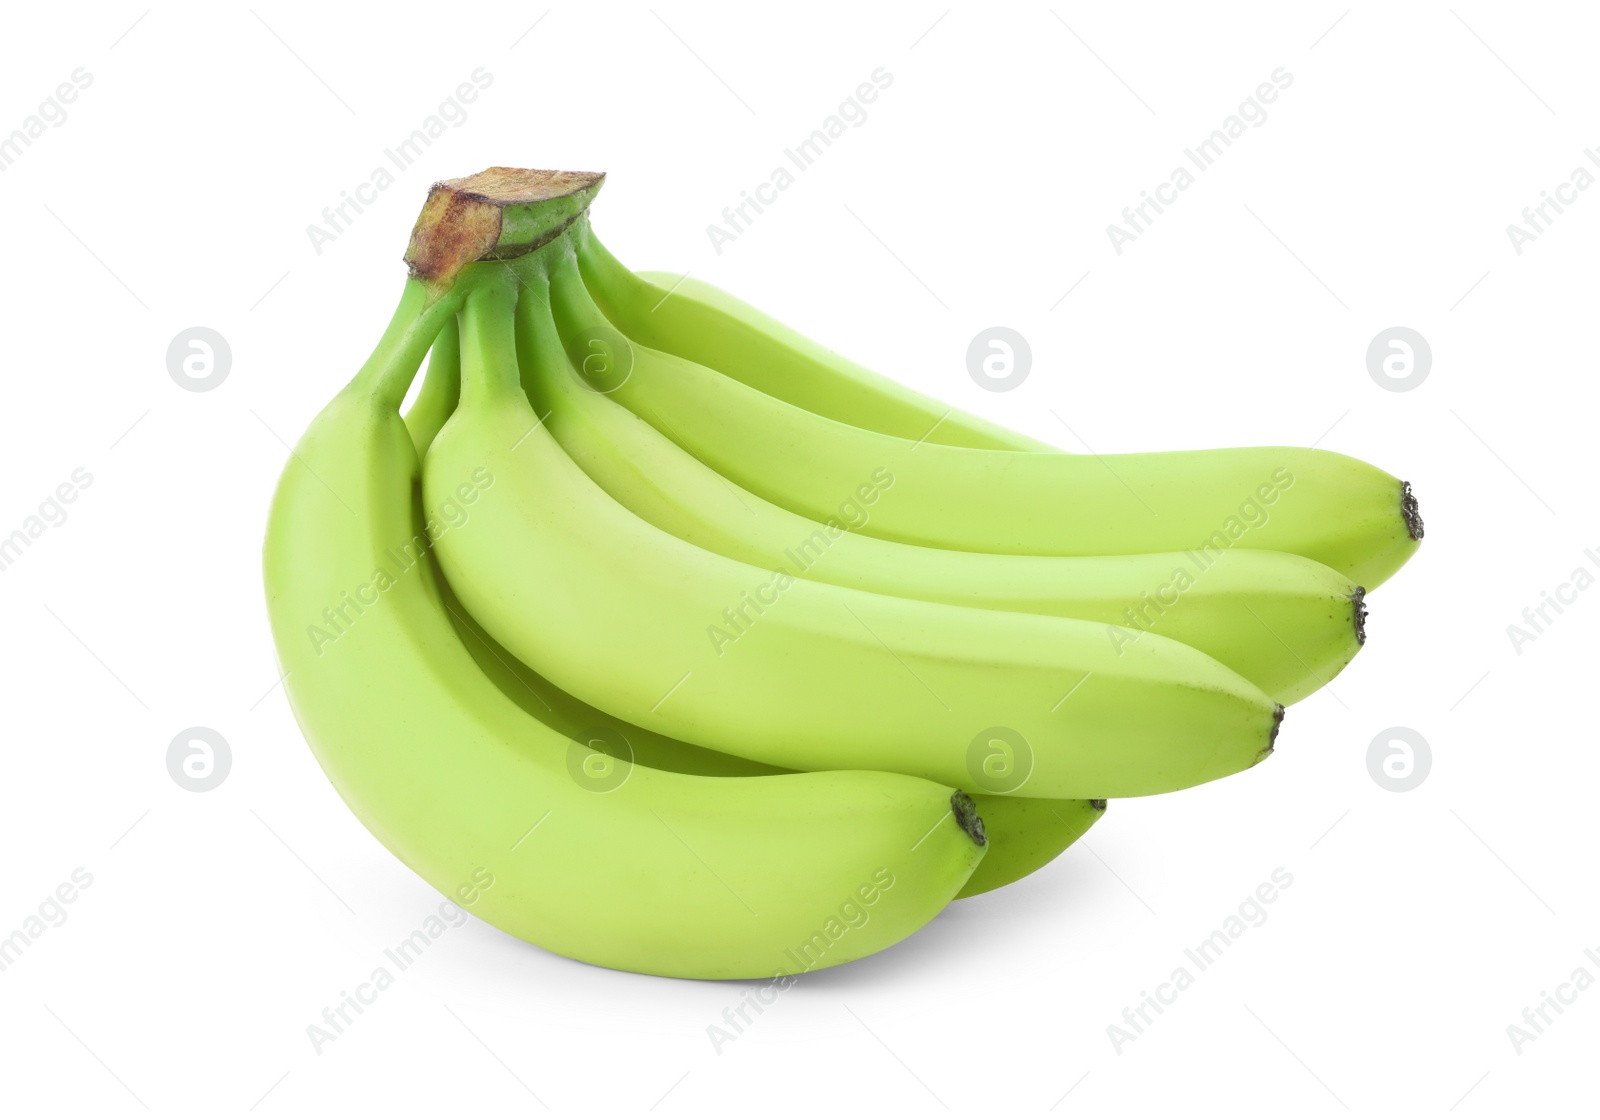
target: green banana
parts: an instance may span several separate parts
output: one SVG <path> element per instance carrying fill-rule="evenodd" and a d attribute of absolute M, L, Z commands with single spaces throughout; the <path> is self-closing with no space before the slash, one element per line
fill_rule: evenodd
<path fill-rule="evenodd" d="M 1351 584 L 1373 589 L 1395 572 L 1415 550 L 1423 529 L 1409 485 L 1357 459 L 1316 448 L 1268 447 L 1095 456 L 971 448 L 860 427 L 803 407 L 645 342 L 662 334 L 634 300 L 617 311 L 627 339 L 596 340 L 620 347 L 618 384 L 607 386 L 613 397 L 719 473 L 777 505 L 824 522 L 877 476 L 893 476 L 894 488 L 860 532 L 888 540 L 962 551 L 1066 556 L 1123 555 L 1192 550 L 1262 549 L 1301 555 L 1341 572 Z M 615 268 L 582 277 L 603 311 L 620 306 L 613 289 L 628 290 Z M 728 362 L 733 358 L 710 352 L 713 324 L 707 324 L 699 353 Z"/>
<path fill-rule="evenodd" d="M 440 576 L 439 587 L 459 636 L 486 676 L 525 711 L 578 742 L 598 742 L 603 750 L 618 751 L 637 764 L 678 773 L 725 777 L 786 773 L 790 771 L 685 743 L 615 719 L 565 693 L 527 668 L 472 620 Z M 956 897 L 965 898 L 990 891 L 1024 878 L 1057 857 L 1103 816 L 1107 802 L 1083 800 L 1042 800 L 978 792 L 971 795 L 988 840 L 986 856 Z M 459 350 L 447 347 L 443 361 L 436 342 L 418 398 L 404 419 L 422 455 L 454 409 L 459 389 Z"/>
<path fill-rule="evenodd" d="M 643 522 L 611 499 L 568 458 L 533 411 L 520 382 L 518 339 L 526 361 L 567 364 L 550 317 L 546 267 L 560 241 L 504 265 L 468 266 L 478 277 L 462 311 L 463 386 L 460 405 L 428 451 L 423 488 L 431 505 L 449 501 L 476 471 L 487 470 L 502 481 L 477 498 L 480 514 L 439 539 L 437 553 L 447 578 L 475 618 L 522 661 L 567 691 L 627 721 L 711 748 L 795 769 L 876 768 L 970 784 L 997 738 L 1028 762 L 1015 787 L 991 791 L 1050 798 L 1122 797 L 1183 788 L 1252 766 L 1269 752 L 1283 710 L 1242 677 L 1195 650 L 1154 634 L 1115 652 L 1096 623 L 913 601 L 784 577 L 691 546 Z M 748 622 L 733 650 L 717 643 L 727 610 Z M 529 329 L 513 331 L 519 283 Z"/>
<path fill-rule="evenodd" d="M 593 756 L 596 767 L 608 767 L 612 758 L 658 770 L 720 778 L 785 774 L 791 771 L 692 745 L 616 719 L 571 697 L 523 665 L 471 619 L 440 580 L 457 632 L 487 677 L 524 710 L 577 742 L 588 742 L 604 755 Z M 987 838 L 984 857 L 955 898 L 959 899 L 985 893 L 1027 877 L 1060 855 L 1103 816 L 1108 803 L 1102 800 L 1047 800 L 979 792 L 970 795 Z"/>
<path fill-rule="evenodd" d="M 577 244 L 586 281 L 593 284 L 609 316 L 635 341 L 682 356 L 738 378 L 756 389 L 823 416 L 889 435 L 966 447 L 1026 451 L 1055 451 L 1050 445 L 1007 430 L 987 420 L 948 407 L 834 353 L 718 289 L 688 277 L 656 277 L 630 272 L 594 237 L 586 215 L 575 221 L 570 233 Z"/>
<path fill-rule="evenodd" d="M 608 716 L 563 692 L 520 663 L 465 613 L 442 582 L 458 634 L 486 675 L 524 710 L 578 742 L 587 742 L 601 753 L 592 757 L 595 767 L 608 768 L 613 758 L 658 770 L 720 778 L 783 774 L 795 772 L 681 742 Z M 1059 856 L 1103 816 L 1108 803 L 1102 800 L 1048 800 L 978 792 L 970 795 L 987 839 L 984 858 L 955 897 L 959 899 L 985 893 L 1027 877 Z"/>
<path fill-rule="evenodd" d="M 263 553 L 269 613 L 291 705 L 309 743 L 339 793 L 376 837 L 425 880 L 503 930 L 569 957 L 619 969 L 698 978 L 767 978 L 837 964 L 875 952 L 920 928 L 959 891 L 983 856 L 981 825 L 965 795 L 912 776 L 861 771 L 738 778 L 689 777 L 639 766 L 594 765 L 598 752 L 520 709 L 485 675 L 463 644 L 427 555 L 432 533 L 461 534 L 459 493 L 424 517 L 414 438 L 398 415 L 399 404 L 430 343 L 460 303 L 461 291 L 426 275 L 408 280 L 393 321 L 362 371 L 315 419 L 293 452 L 275 494 Z M 470 481 L 487 492 L 494 478 L 480 473 Z"/>
<path fill-rule="evenodd" d="M 863 535 L 879 502 L 895 502 L 897 490 L 873 491 L 870 505 L 854 494 L 824 524 L 792 513 L 730 482 L 593 386 L 605 374 L 585 380 L 564 367 L 523 362 L 524 387 L 558 442 L 612 498 L 657 527 L 702 548 L 767 569 L 846 587 L 948 604 L 1034 613 L 1104 623 L 1104 640 L 1116 650 L 1147 632 L 1168 636 L 1214 657 L 1287 706 L 1332 680 L 1355 655 L 1364 639 L 1364 591 L 1331 569 L 1299 556 L 1245 548 L 1122 556 L 1056 557 L 956 551 L 901 544 Z M 606 321 L 579 277 L 572 253 L 553 259 L 551 289 L 556 320 L 569 354 L 580 353 Z"/>

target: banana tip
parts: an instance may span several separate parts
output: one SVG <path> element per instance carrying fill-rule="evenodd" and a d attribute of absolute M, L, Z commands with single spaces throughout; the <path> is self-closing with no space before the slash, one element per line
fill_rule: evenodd
<path fill-rule="evenodd" d="M 1285 707 L 1280 704 L 1275 706 L 1273 724 L 1269 736 L 1268 743 L 1258 756 L 1257 762 L 1263 760 L 1274 752 L 1275 744 L 1279 734 L 1285 713 Z"/>
<path fill-rule="evenodd" d="M 978 846 L 984 847 L 988 844 L 984 825 L 973 799 L 963 791 L 955 790 L 951 797 L 951 807 L 957 823 Z"/>
<path fill-rule="evenodd" d="M 1104 812 L 1107 808 L 1108 803 L 1106 799 L 1091 799 L 1089 803 L 1091 807 L 1098 812 Z"/>
<path fill-rule="evenodd" d="M 1409 482 L 1401 482 L 1400 510 L 1410 537 L 1415 541 L 1423 540 L 1424 528 L 1417 501 Z"/>
<path fill-rule="evenodd" d="M 1366 638 L 1365 626 L 1368 615 L 1368 609 L 1365 603 L 1365 588 L 1357 585 L 1352 591 L 1350 598 L 1352 603 L 1354 626 L 1358 645 L 1364 645 Z"/>

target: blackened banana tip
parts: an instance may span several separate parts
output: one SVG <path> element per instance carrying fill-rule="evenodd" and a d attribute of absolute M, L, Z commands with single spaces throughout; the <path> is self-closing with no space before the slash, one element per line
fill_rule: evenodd
<path fill-rule="evenodd" d="M 1092 808 L 1100 813 L 1106 810 L 1108 803 L 1106 799 L 1092 799 L 1088 802 Z"/>
<path fill-rule="evenodd" d="M 955 790 L 951 797 L 951 806 L 957 823 L 979 847 L 984 847 L 988 844 L 983 822 L 971 797 L 961 790 Z"/>
<path fill-rule="evenodd" d="M 1353 608 L 1353 619 L 1358 645 L 1364 645 L 1366 638 L 1365 626 L 1368 615 L 1368 609 L 1365 603 L 1365 588 L 1357 585 L 1351 593 L 1351 600 Z"/>
<path fill-rule="evenodd" d="M 1275 706 L 1274 720 L 1267 745 L 1259 757 L 1264 758 L 1273 753 L 1277 739 L 1279 735 L 1286 710 L 1282 704 Z"/>
<path fill-rule="evenodd" d="M 1402 482 L 1400 502 L 1401 513 L 1409 534 L 1412 539 L 1416 541 L 1422 540 L 1424 535 L 1424 526 L 1419 511 L 1417 499 L 1413 493 L 1409 482 Z"/>

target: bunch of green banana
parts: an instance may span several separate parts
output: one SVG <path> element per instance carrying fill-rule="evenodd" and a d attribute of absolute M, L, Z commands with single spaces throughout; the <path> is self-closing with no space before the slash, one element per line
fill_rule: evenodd
<path fill-rule="evenodd" d="M 1394 574 L 1423 534 L 1408 486 L 1366 464 L 1324 451 L 1272 448 L 1098 457 L 1071 456 L 934 402 L 844 360 L 707 285 L 629 273 L 594 238 L 587 212 L 603 176 L 500 168 L 435 185 L 413 232 L 402 302 L 370 360 L 306 431 L 281 480 L 265 544 L 269 608 L 290 701 L 315 754 L 347 803 L 383 843 L 441 892 L 493 877 L 494 888 L 460 893 L 485 920 L 558 953 L 612 967 L 694 978 L 788 975 L 861 957 L 912 933 L 950 900 L 1006 885 L 1050 862 L 1100 818 L 1108 798 L 1170 792 L 1247 769 L 1271 752 L 1285 708 L 1337 675 L 1364 642 L 1365 590 Z M 398 410 L 427 355 L 428 371 L 404 420 Z"/>
<path fill-rule="evenodd" d="M 516 660 L 467 615 L 446 584 L 440 583 L 454 626 L 481 669 L 509 698 L 533 716 L 597 752 L 583 755 L 588 764 L 612 773 L 614 756 L 677 773 L 724 777 L 787 773 L 780 768 L 705 749 L 614 719 L 565 693 Z M 1084 834 L 1107 808 L 1105 800 L 1047 800 L 974 791 L 971 798 L 988 835 L 1002 840 L 998 852 L 993 847 L 955 897 L 969 897 L 1012 883 L 1043 867 Z M 453 319 L 444 325 L 431 351 L 427 373 L 405 420 L 420 460 L 455 407 L 459 389 L 459 339 Z M 990 769 L 999 777 L 994 765 L 1007 763 L 1004 753 L 995 755 Z"/>

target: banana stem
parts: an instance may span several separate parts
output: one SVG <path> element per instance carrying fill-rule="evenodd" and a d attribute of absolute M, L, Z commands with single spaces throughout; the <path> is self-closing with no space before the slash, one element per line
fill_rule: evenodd
<path fill-rule="evenodd" d="M 537 274 L 519 262 L 519 270 L 525 274 L 517 311 L 519 353 L 526 368 L 524 389 L 542 415 L 557 405 L 548 386 L 560 385 L 559 378 L 577 375 L 558 330 L 553 311 L 553 282 L 548 271 L 542 270 Z M 541 252 L 539 261 L 527 263 L 546 267 L 552 262 Z M 552 254 L 565 247 L 552 247 Z"/>
<path fill-rule="evenodd" d="M 429 352 L 428 365 L 419 394 L 405 417 L 406 424 L 412 435 L 419 457 L 423 456 L 455 408 L 460 394 L 460 334 L 456 318 L 453 314 L 444 323 Z"/>
<path fill-rule="evenodd" d="M 440 294 L 429 291 L 424 283 L 413 278 L 407 280 L 398 306 L 378 343 L 349 386 L 349 390 L 369 393 L 377 405 L 398 411 L 423 359 L 446 321 L 454 316 L 461 302 L 462 291 L 453 290 Z"/>
<path fill-rule="evenodd" d="M 475 261 L 512 259 L 534 251 L 559 235 L 582 215 L 605 180 L 602 173 L 492 167 L 474 175 L 440 182 L 433 186 L 415 226 L 405 258 L 413 276 L 439 292 L 452 286 L 462 269 Z"/>
<path fill-rule="evenodd" d="M 435 183 L 415 225 L 405 258 L 411 274 L 393 320 L 353 384 L 382 405 L 398 409 L 427 351 L 459 309 L 469 338 L 466 378 L 459 391 L 462 405 L 518 388 L 514 333 L 517 282 L 543 284 L 540 250 L 557 242 L 581 219 L 604 180 L 604 174 L 492 167 L 474 175 Z M 519 267 L 471 267 L 477 262 L 513 262 Z M 418 409 L 419 422 L 428 409 Z"/>
<path fill-rule="evenodd" d="M 550 286 L 552 309 L 558 316 L 558 325 L 563 321 L 580 324 L 582 328 L 613 327 L 603 310 L 596 304 L 584 281 L 579 264 L 579 249 L 574 242 L 583 235 L 575 230 L 576 236 L 567 238 L 561 247 L 564 251 L 550 265 Z"/>
<path fill-rule="evenodd" d="M 518 301 L 517 278 L 508 270 L 498 269 L 482 275 L 482 279 L 466 296 L 461 316 L 461 407 L 466 408 L 489 403 L 504 396 L 523 393 L 517 358 L 515 334 L 515 311 Z"/>
<path fill-rule="evenodd" d="M 607 247 L 599 241 L 586 213 L 573 222 L 568 238 L 574 249 L 574 260 L 580 263 L 586 272 L 592 272 L 597 283 L 611 290 L 632 290 L 644 298 L 648 285 L 611 253 Z"/>

